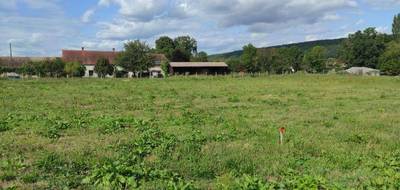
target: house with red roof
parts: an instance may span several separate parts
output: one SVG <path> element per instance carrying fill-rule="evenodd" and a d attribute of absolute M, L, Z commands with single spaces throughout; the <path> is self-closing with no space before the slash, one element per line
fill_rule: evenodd
<path fill-rule="evenodd" d="M 86 50 L 83 46 L 81 50 L 62 50 L 62 60 L 65 62 L 78 62 L 84 65 L 86 69 L 85 76 L 86 77 L 97 77 L 97 75 L 94 71 L 94 68 L 97 62 L 100 58 L 104 58 L 108 59 L 111 64 L 115 64 L 115 59 L 120 52 L 116 51 L 114 47 L 111 51 L 96 51 Z M 157 76 L 157 77 L 161 75 L 161 70 L 160 66 L 162 61 L 167 60 L 167 58 L 162 54 L 151 54 L 151 58 L 152 57 L 154 62 L 154 66 L 153 67 L 149 69 L 149 72 L 150 76 Z M 128 75 L 130 77 L 134 74 L 130 72 Z"/>

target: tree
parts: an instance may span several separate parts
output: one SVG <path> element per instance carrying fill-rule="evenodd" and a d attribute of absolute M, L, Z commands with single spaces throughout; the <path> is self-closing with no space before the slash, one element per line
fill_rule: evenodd
<path fill-rule="evenodd" d="M 103 78 L 107 76 L 108 75 L 112 75 L 114 73 L 114 69 L 113 65 L 111 65 L 108 59 L 104 58 L 99 58 L 101 59 L 98 59 L 94 68 L 94 71 L 97 73 L 100 78 Z"/>
<path fill-rule="evenodd" d="M 327 52 L 326 48 L 320 46 L 316 46 L 309 51 L 305 53 L 303 60 L 303 64 L 306 68 L 307 71 L 313 73 L 321 73 L 326 71 Z"/>
<path fill-rule="evenodd" d="M 206 52 L 202 51 L 200 52 L 193 57 L 191 61 L 194 62 L 208 62 L 208 56 Z"/>
<path fill-rule="evenodd" d="M 118 66 L 120 66 L 128 71 L 134 72 L 138 72 L 140 77 L 143 72 L 148 70 L 152 65 L 153 67 L 153 62 L 151 57 L 150 54 L 150 47 L 144 42 L 138 41 L 140 40 L 136 40 L 134 41 L 130 41 L 124 44 L 124 48 L 125 50 L 118 55 L 116 59 L 116 62 Z"/>
<path fill-rule="evenodd" d="M 169 62 L 167 61 L 162 61 L 161 66 L 161 68 L 163 75 L 165 78 L 169 76 Z"/>
<path fill-rule="evenodd" d="M 282 74 L 286 73 L 295 72 L 301 70 L 302 68 L 301 64 L 303 55 L 302 51 L 298 48 L 294 46 L 292 47 L 284 48 L 280 48 L 275 51 L 272 55 L 274 56 L 270 58 L 270 69 L 273 73 Z"/>
<path fill-rule="evenodd" d="M 290 67 L 290 69 L 292 69 L 296 72 L 302 69 L 303 69 L 302 66 L 303 52 L 296 46 L 291 46 L 293 47 L 286 48 L 283 52 L 285 55 L 287 63 Z"/>
<path fill-rule="evenodd" d="M 67 77 L 81 77 L 85 75 L 85 70 L 86 70 L 85 66 L 81 64 L 78 62 L 68 62 L 65 64 L 64 71 L 67 75 Z"/>
<path fill-rule="evenodd" d="M 189 36 L 180 36 L 174 39 L 174 41 L 175 48 L 172 56 L 172 61 L 190 61 L 190 59 L 192 56 L 192 55 L 197 53 L 197 41 Z"/>
<path fill-rule="evenodd" d="M 379 69 L 383 72 L 388 75 L 400 75 L 400 42 L 393 41 L 388 44 L 387 43 L 387 47 L 385 51 L 381 56 L 379 60 Z"/>
<path fill-rule="evenodd" d="M 36 74 L 35 63 L 31 61 L 24 63 L 21 68 L 20 71 L 22 74 L 26 75 L 31 76 Z"/>
<path fill-rule="evenodd" d="M 182 36 L 176 37 L 173 41 L 170 37 L 164 36 L 163 36 L 156 40 L 156 52 L 159 53 L 163 53 L 169 60 L 177 62 L 186 62 L 190 61 L 193 56 L 197 54 L 197 41 L 189 36 Z"/>
<path fill-rule="evenodd" d="M 42 62 L 43 65 L 44 63 L 45 73 L 50 77 L 59 77 L 63 75 L 64 74 L 64 70 L 65 64 L 61 59 L 62 58 L 57 58 L 54 60 L 47 59 Z"/>
<path fill-rule="evenodd" d="M 245 66 L 243 65 L 239 59 L 229 59 L 227 62 L 227 64 L 229 68 L 230 71 L 237 72 L 242 72 L 246 70 Z"/>
<path fill-rule="evenodd" d="M 366 67 L 377 68 L 378 63 L 380 55 L 384 52 L 385 48 L 385 43 L 388 39 L 386 35 L 380 34 L 373 28 L 366 28 L 363 32 L 359 31 L 354 34 L 350 34 L 348 38 L 342 44 L 340 50 L 340 58 L 347 63 L 349 67 L 357 66 L 358 67 Z"/>
<path fill-rule="evenodd" d="M 392 29 L 393 35 L 396 40 L 400 40 L 400 14 L 396 15 L 395 15 L 393 20 Z"/>
<path fill-rule="evenodd" d="M 269 48 L 267 49 L 259 49 L 257 57 L 258 57 L 257 62 L 257 66 L 261 72 L 276 73 L 278 69 L 276 68 L 278 64 L 276 62 L 278 55 L 278 50 L 275 48 Z"/>
<path fill-rule="evenodd" d="M 177 48 L 178 49 L 174 49 L 172 53 L 172 61 L 175 62 L 186 62 L 190 61 L 191 55 L 192 54 L 189 54 L 184 50 Z"/>
<path fill-rule="evenodd" d="M 241 61 L 244 65 L 247 71 L 248 72 L 253 73 L 257 71 L 257 66 L 256 68 L 257 62 L 257 48 L 251 44 L 249 44 L 243 47 L 243 52 L 241 56 Z"/>
<path fill-rule="evenodd" d="M 164 54 L 167 58 L 171 60 L 172 58 L 172 54 L 175 48 L 174 40 L 167 36 L 163 36 L 158 39 L 157 39 L 155 43 L 156 45 L 156 52 Z"/>

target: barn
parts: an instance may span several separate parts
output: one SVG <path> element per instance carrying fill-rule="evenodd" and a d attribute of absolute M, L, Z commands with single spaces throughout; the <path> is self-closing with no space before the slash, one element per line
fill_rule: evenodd
<path fill-rule="evenodd" d="M 169 71 L 171 75 L 193 75 L 197 74 L 204 75 L 223 75 L 228 73 L 228 65 L 224 62 L 171 62 L 169 67 Z"/>

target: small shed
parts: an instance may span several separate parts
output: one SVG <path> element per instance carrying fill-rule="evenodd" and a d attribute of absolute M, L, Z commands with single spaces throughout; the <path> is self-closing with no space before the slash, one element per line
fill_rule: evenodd
<path fill-rule="evenodd" d="M 355 75 L 370 76 L 380 76 L 380 72 L 379 70 L 366 67 L 352 67 L 348 69 L 347 68 L 346 73 Z"/>
<path fill-rule="evenodd" d="M 208 74 L 213 75 L 217 74 L 221 75 L 229 73 L 228 72 L 228 65 L 224 62 L 171 62 L 170 65 L 170 73 L 171 75 L 178 74 L 190 75 L 199 74 L 207 75 Z"/>

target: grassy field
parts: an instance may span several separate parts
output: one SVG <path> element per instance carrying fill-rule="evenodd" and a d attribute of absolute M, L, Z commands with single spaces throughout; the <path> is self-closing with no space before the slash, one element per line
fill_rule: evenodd
<path fill-rule="evenodd" d="M 379 77 L 319 76 L 292 75 L 249 78 L 213 77 L 207 78 L 172 78 L 164 80 L 84 79 L 0 80 L 0 189 L 153 189 L 327 189 L 400 188 L 400 78 Z M 278 145 L 278 130 L 281 126 L 287 128 L 284 145 Z"/>

